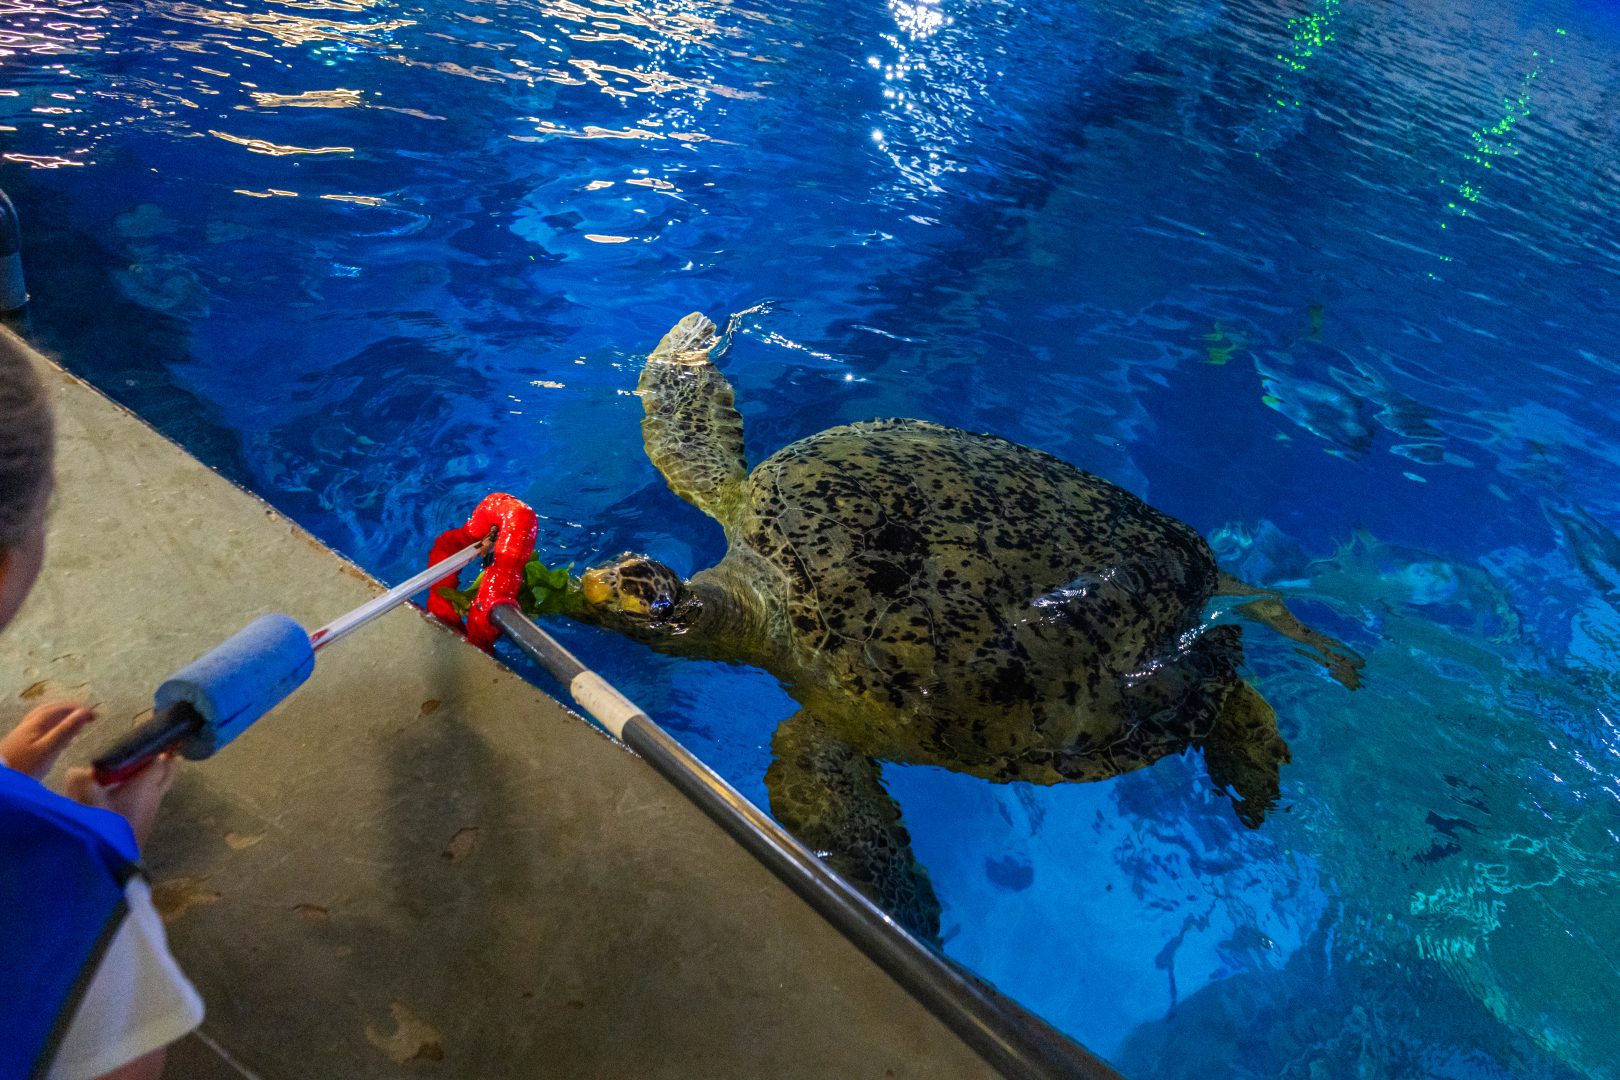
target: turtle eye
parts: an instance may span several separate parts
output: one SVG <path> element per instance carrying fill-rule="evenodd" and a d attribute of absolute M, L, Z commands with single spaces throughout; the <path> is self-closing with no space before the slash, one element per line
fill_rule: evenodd
<path fill-rule="evenodd" d="M 667 598 L 661 597 L 652 601 L 649 606 L 649 614 L 656 618 L 661 618 L 669 613 L 673 606 L 673 601 Z"/>

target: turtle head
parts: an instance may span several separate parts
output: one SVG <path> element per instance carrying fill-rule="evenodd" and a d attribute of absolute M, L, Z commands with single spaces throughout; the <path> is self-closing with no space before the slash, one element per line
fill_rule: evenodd
<path fill-rule="evenodd" d="M 655 634 L 666 629 L 679 629 L 675 619 L 690 597 L 690 590 L 682 578 L 666 565 L 644 555 L 625 553 L 609 563 L 588 570 L 582 575 L 581 589 L 589 619 L 602 625 L 636 636 Z"/>

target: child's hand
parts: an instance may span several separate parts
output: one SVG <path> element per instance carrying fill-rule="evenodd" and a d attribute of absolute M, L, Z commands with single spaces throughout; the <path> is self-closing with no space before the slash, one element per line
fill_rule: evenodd
<path fill-rule="evenodd" d="M 0 755 L 12 768 L 42 781 L 64 749 L 97 715 L 91 708 L 69 702 L 52 702 L 33 709 L 0 742 Z"/>
<path fill-rule="evenodd" d="M 105 787 L 96 782 L 93 769 L 84 767 L 70 769 L 65 778 L 65 793 L 75 801 L 87 806 L 111 810 L 120 814 L 129 821 L 138 845 L 143 847 L 154 823 L 161 803 L 174 781 L 178 763 L 171 752 L 155 759 L 149 766 L 118 785 Z"/>

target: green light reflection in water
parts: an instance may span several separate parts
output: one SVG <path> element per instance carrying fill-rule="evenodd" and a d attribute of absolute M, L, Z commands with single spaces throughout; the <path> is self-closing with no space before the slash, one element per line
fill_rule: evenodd
<path fill-rule="evenodd" d="M 1297 82 L 1309 70 L 1312 59 L 1336 39 L 1333 27 L 1341 9 L 1341 0 L 1318 0 L 1309 14 L 1288 18 L 1286 27 L 1289 43 L 1285 50 L 1274 54 L 1283 68 L 1278 73 L 1266 107 L 1265 119 L 1258 125 L 1257 135 L 1269 128 L 1282 110 L 1298 108 L 1304 104 Z M 1262 149 L 1255 149 L 1254 154 L 1261 157 Z"/>
<path fill-rule="evenodd" d="M 1481 200 L 1485 181 L 1497 161 L 1518 155 L 1516 132 L 1520 124 L 1530 117 L 1533 91 L 1538 79 L 1556 63 L 1543 49 L 1533 49 L 1531 53 L 1532 67 L 1521 79 L 1515 93 L 1502 99 L 1502 113 L 1494 122 L 1470 132 L 1470 148 L 1463 153 L 1463 175 L 1456 180 L 1442 182 L 1449 192 L 1439 225 L 1440 230 L 1449 230 L 1453 219 L 1467 218 Z M 1452 255 L 1440 254 L 1440 262 L 1452 263 Z M 1556 37 L 1568 36 L 1565 28 L 1555 28 Z M 1431 272 L 1428 277 L 1438 280 L 1438 275 Z"/>
<path fill-rule="evenodd" d="M 1277 57 L 1292 72 L 1304 72 L 1312 55 L 1334 40 L 1332 25 L 1339 12 L 1341 0 L 1321 0 L 1309 15 L 1290 18 L 1287 25 L 1292 44 L 1289 54 L 1278 53 Z M 1299 98 L 1290 99 L 1285 94 L 1275 100 L 1279 107 L 1300 106 Z"/>

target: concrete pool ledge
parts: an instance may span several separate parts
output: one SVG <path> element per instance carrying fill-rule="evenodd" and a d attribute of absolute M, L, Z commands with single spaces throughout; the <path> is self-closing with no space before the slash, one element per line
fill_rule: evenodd
<path fill-rule="evenodd" d="M 976 1055 L 648 767 L 496 661 L 412 609 L 400 609 L 323 655 L 306 687 L 210 762 L 185 765 L 147 857 L 174 950 L 209 1006 L 202 1032 L 171 1055 L 171 1077 L 352 1078 L 411 1076 L 549 1078 L 984 1077 L 991 1071 Z M 55 370 L 60 476 L 45 575 L 20 618 L 0 639 L 0 657 L 15 685 L 0 719 L 7 726 L 40 699 L 80 696 L 98 705 L 102 720 L 70 758 L 79 763 L 147 713 L 156 683 L 260 614 L 283 611 L 313 628 L 382 591 L 369 576 L 72 376 Z"/>

